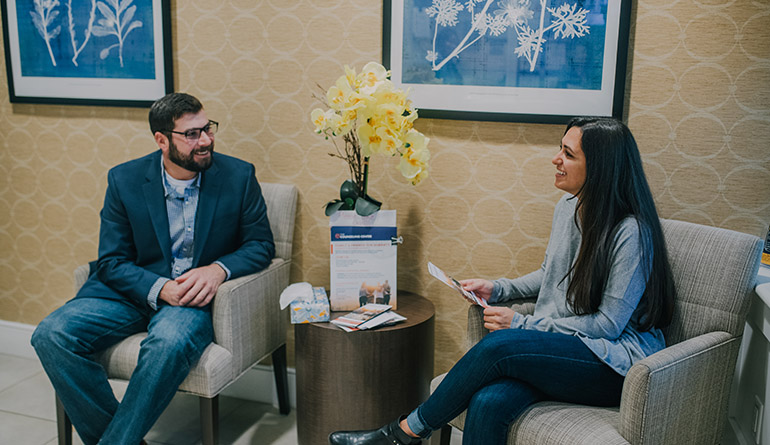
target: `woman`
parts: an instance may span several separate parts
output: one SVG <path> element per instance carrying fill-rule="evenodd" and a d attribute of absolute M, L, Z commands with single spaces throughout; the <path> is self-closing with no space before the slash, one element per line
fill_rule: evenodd
<path fill-rule="evenodd" d="M 550 238 L 541 269 L 516 279 L 473 279 L 460 281 L 464 288 L 493 303 L 533 296 L 538 296 L 534 315 L 522 315 L 506 307 L 491 307 L 484 310 L 485 327 L 491 331 L 454 366 L 428 400 L 406 417 L 373 431 L 334 432 L 330 437 L 330 444 L 415 444 L 467 409 L 463 444 L 505 444 L 509 425 L 534 402 L 552 400 L 599 406 L 618 406 L 624 378 L 633 363 L 666 347 L 661 329 L 671 322 L 675 292 L 660 224 L 636 143 L 628 128 L 617 120 L 605 118 L 574 118 L 568 123 L 559 151 L 551 162 L 556 166 L 555 187 L 567 192 L 556 205 Z"/>

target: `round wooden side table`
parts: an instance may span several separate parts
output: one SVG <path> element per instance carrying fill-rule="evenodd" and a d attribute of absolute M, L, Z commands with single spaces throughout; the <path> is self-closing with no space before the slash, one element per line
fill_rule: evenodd
<path fill-rule="evenodd" d="M 329 323 L 294 324 L 295 334 L 297 401 L 297 432 L 299 445 L 327 445 L 329 433 L 339 430 L 375 429 L 414 409 L 429 396 L 434 366 L 434 305 L 428 300 L 415 294 L 399 290 L 397 313 L 408 319 L 393 326 L 348 333 Z M 331 319 L 335 318 L 347 312 L 332 312 Z"/>

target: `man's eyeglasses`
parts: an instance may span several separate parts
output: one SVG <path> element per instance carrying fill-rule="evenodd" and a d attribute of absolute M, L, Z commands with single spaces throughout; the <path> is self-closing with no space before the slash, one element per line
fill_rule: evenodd
<path fill-rule="evenodd" d="M 197 128 L 189 129 L 183 132 L 176 131 L 172 130 L 167 130 L 168 132 L 182 135 L 186 138 L 189 143 L 196 143 L 199 139 L 202 131 L 207 133 L 207 135 L 211 137 L 217 132 L 218 128 L 218 122 L 211 120 L 209 120 L 207 125 L 201 128 Z"/>

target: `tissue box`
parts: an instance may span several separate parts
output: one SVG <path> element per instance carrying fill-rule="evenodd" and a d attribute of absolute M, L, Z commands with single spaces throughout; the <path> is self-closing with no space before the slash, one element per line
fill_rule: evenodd
<path fill-rule="evenodd" d="M 328 322 L 330 318 L 329 315 L 329 301 L 324 287 L 313 287 L 313 300 L 305 300 L 299 299 L 290 303 L 291 324 L 295 324 L 321 322 Z"/>

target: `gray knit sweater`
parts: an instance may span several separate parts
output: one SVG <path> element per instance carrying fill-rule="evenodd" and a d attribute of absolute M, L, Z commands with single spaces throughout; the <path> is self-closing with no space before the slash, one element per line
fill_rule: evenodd
<path fill-rule="evenodd" d="M 624 376 L 635 362 L 666 347 L 662 332 L 656 328 L 643 332 L 638 329 L 643 312 L 641 301 L 647 279 L 644 273 L 640 248 L 641 239 L 637 221 L 630 217 L 621 222 L 615 238 L 612 268 L 598 312 L 586 315 L 575 315 L 568 306 L 566 296 L 569 278 L 562 280 L 575 260 L 579 251 L 581 236 L 574 220 L 576 199 L 567 194 L 557 203 L 554 213 L 551 233 L 542 267 L 536 271 L 515 279 L 497 279 L 489 302 L 498 302 L 536 296 L 537 300 L 534 315 L 515 314 L 510 328 L 541 330 L 578 336 L 596 356 L 620 374 Z"/>

